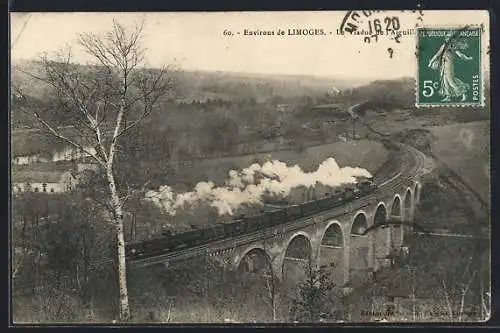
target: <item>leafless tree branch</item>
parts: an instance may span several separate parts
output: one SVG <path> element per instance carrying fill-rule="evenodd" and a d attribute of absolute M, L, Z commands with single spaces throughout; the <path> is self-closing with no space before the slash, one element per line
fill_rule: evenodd
<path fill-rule="evenodd" d="M 56 137 L 68 143 L 79 150 L 84 152 L 96 160 L 100 165 L 105 166 L 105 161 L 93 153 L 89 151 L 82 145 L 61 134 L 52 126 L 48 122 L 41 118 L 41 117 L 32 107 L 32 112 L 36 119 L 49 131 Z M 27 101 L 27 97 L 23 94 L 19 88 L 16 88 L 16 92 L 19 97 Z"/>
<path fill-rule="evenodd" d="M 172 68 L 169 66 L 163 66 L 155 76 L 151 77 L 144 75 L 136 79 L 137 86 L 140 91 L 139 96 L 127 104 L 127 108 L 129 108 L 138 101 L 142 101 L 142 110 L 140 113 L 138 118 L 119 132 L 117 137 L 121 136 L 131 129 L 138 125 L 152 113 L 160 98 L 170 93 L 173 89 L 176 83 Z"/>
<path fill-rule="evenodd" d="M 446 284 L 446 283 L 443 279 L 442 281 L 443 291 L 445 298 L 446 304 L 448 311 L 450 319 L 451 321 L 453 318 L 453 309 Z"/>

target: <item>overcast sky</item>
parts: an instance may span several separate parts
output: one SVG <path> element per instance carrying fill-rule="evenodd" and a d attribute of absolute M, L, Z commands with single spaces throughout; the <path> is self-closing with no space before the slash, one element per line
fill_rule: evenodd
<path fill-rule="evenodd" d="M 259 73 L 302 74 L 351 78 L 377 78 L 384 79 L 415 75 L 415 35 L 403 36 L 399 44 L 385 36 L 381 36 L 376 43 L 365 44 L 361 36 L 338 36 L 336 32 L 346 12 L 280 12 L 212 13 L 11 13 L 11 57 L 14 62 L 19 59 L 34 59 L 42 52 L 52 52 L 66 45 L 76 46 L 75 41 L 78 33 L 87 32 L 101 33 L 110 29 L 113 17 L 126 26 L 132 26 L 135 22 L 145 19 L 143 45 L 149 49 L 147 57 L 150 64 L 156 66 L 173 63 L 185 69 L 236 71 Z M 375 14 L 370 18 L 398 17 L 402 30 L 414 28 L 417 23 L 428 26 L 457 26 L 469 24 L 483 24 L 487 32 L 484 36 L 484 51 L 489 44 L 489 19 L 487 11 L 426 11 L 420 21 L 418 13 L 394 11 Z M 244 29 L 258 30 L 294 29 L 310 28 L 323 29 L 328 34 L 324 36 L 244 36 Z M 87 62 L 83 53 L 74 49 L 75 62 Z M 223 36 L 224 29 L 242 33 L 231 37 Z M 366 18 L 361 26 L 368 27 Z M 388 48 L 393 49 L 391 59 Z"/>

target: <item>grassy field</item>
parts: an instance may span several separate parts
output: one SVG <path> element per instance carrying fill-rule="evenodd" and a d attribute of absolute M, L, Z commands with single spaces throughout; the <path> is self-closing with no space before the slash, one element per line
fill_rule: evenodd
<path fill-rule="evenodd" d="M 373 173 L 384 163 L 389 153 L 380 142 L 365 140 L 358 140 L 360 141 L 340 142 L 307 148 L 305 151 L 301 152 L 290 150 L 233 157 L 210 159 L 196 161 L 190 166 L 183 167 L 179 172 L 178 177 L 188 179 L 193 183 L 205 180 L 210 180 L 221 186 L 228 176 L 228 172 L 232 169 L 240 170 L 249 166 L 254 163 L 263 163 L 267 161 L 276 159 L 285 162 L 289 165 L 299 165 L 304 171 L 309 172 L 316 170 L 320 163 L 330 157 L 334 157 L 340 167 L 346 166 L 359 167 L 364 168 Z M 176 184 L 167 184 L 174 186 Z"/>
<path fill-rule="evenodd" d="M 434 137 L 432 145 L 432 150 L 435 155 L 458 175 L 482 197 L 486 202 L 490 202 L 490 163 L 491 159 L 490 150 L 490 121 L 480 121 L 478 122 L 464 123 L 444 126 L 428 127 Z"/>

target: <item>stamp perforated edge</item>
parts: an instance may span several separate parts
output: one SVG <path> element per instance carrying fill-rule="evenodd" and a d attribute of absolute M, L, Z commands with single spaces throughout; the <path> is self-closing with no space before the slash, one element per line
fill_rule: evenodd
<path fill-rule="evenodd" d="M 485 99 L 485 67 L 487 62 L 483 61 L 483 49 L 484 38 L 483 38 L 485 31 L 483 24 L 457 25 L 428 25 L 430 26 L 416 24 L 415 29 L 416 30 L 415 37 L 415 73 L 415 101 L 414 105 L 417 109 L 426 108 L 451 107 L 459 108 L 478 107 L 484 108 L 486 106 Z M 423 104 L 419 104 L 419 68 L 418 63 L 419 29 L 461 29 L 466 26 L 469 28 L 480 28 L 480 35 L 479 39 L 480 47 L 479 46 L 480 72 L 482 85 L 481 90 L 481 103 L 443 103 L 437 104 L 433 103 Z"/>

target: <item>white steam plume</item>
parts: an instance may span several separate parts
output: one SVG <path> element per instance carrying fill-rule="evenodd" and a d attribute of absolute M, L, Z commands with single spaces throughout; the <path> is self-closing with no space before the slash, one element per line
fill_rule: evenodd
<path fill-rule="evenodd" d="M 262 165 L 255 163 L 239 172 L 235 170 L 229 171 L 229 177 L 226 181 L 226 186 L 216 187 L 213 182 L 199 182 L 191 192 L 179 193 L 174 193 L 168 185 L 161 186 L 158 191 L 150 191 L 146 192 L 146 198 L 152 201 L 159 206 L 167 213 L 174 216 L 178 209 L 189 208 L 201 203 L 206 203 L 210 206 L 217 208 L 219 215 L 232 215 L 236 209 L 245 204 L 252 204 L 263 205 L 262 199 L 264 195 L 272 195 L 280 197 L 287 197 L 292 189 L 300 186 L 313 187 L 319 183 L 331 187 L 356 183 L 356 177 L 372 177 L 366 169 L 355 167 L 339 167 L 334 158 L 330 157 L 319 165 L 317 170 L 309 173 L 302 171 L 298 165 L 289 166 L 278 160 L 268 161 Z"/>

